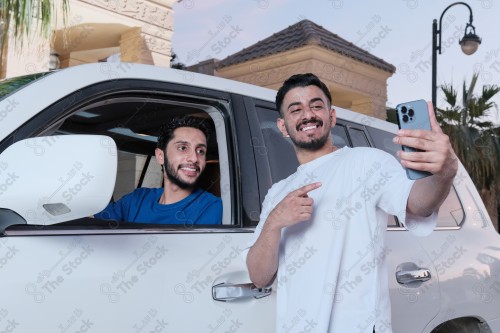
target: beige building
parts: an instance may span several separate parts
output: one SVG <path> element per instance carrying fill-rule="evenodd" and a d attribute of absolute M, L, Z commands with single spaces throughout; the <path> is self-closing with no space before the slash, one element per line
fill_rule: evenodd
<path fill-rule="evenodd" d="M 278 89 L 284 80 L 293 74 L 311 72 L 319 76 L 328 86 L 332 94 L 335 105 L 382 119 L 386 119 L 387 85 L 387 80 L 397 69 L 392 65 L 347 41 L 335 34 L 308 20 L 303 20 L 222 60 L 211 59 L 189 67 L 188 70 L 204 73 L 249 83 L 274 89 Z"/>
<path fill-rule="evenodd" d="M 69 0 L 69 10 L 65 26 L 62 21 L 62 15 L 60 11 L 51 37 L 48 41 L 32 33 L 32 39 L 23 41 L 24 47 L 20 48 L 11 37 L 5 47 L 0 76 L 4 78 L 29 74 L 49 70 L 49 60 L 54 61 L 58 59 L 61 68 L 87 63 L 120 60 L 126 62 L 143 63 L 166 67 L 170 67 L 171 45 L 173 30 L 173 12 L 172 7 L 176 0 Z M 62 8 L 56 0 L 55 8 Z"/>

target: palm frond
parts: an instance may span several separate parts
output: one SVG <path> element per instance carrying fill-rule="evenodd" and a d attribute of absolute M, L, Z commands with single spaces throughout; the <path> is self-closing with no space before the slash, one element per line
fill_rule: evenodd
<path fill-rule="evenodd" d="M 494 126 L 493 122 L 489 121 L 479 121 L 475 123 L 475 125 L 482 129 L 488 129 Z"/>
<path fill-rule="evenodd" d="M 478 190 L 500 188 L 500 128 L 487 118 L 494 112 L 498 112 L 498 108 L 492 98 L 500 92 L 500 87 L 496 85 L 483 86 L 480 96 L 474 96 L 474 91 L 479 75 L 475 72 L 469 86 L 465 80 L 462 86 L 462 105 L 457 105 L 457 93 L 452 84 L 444 84 L 441 88 L 445 96 L 445 99 L 450 106 L 445 109 L 438 109 L 440 124 L 443 130 L 449 137 L 455 152 L 469 173 Z"/>
<path fill-rule="evenodd" d="M 443 93 L 445 96 L 445 100 L 452 108 L 456 106 L 457 96 L 457 91 L 454 89 L 453 84 L 445 84 L 440 86 Z"/>
<path fill-rule="evenodd" d="M 43 37 L 47 37 L 50 35 L 51 27 L 54 18 L 58 12 L 54 6 L 53 1 L 49 0 L 0 0 L 0 18 L 4 23 L 4 28 L 0 37 L 0 42 L 3 46 L 3 43 L 11 33 L 15 40 L 21 47 L 25 36 L 29 38 L 33 31 L 37 31 Z M 62 7 L 63 21 L 65 25 L 69 6 L 68 0 L 62 0 Z"/>

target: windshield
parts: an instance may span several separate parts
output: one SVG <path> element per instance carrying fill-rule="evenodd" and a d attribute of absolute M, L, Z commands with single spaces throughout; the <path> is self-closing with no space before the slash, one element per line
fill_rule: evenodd
<path fill-rule="evenodd" d="M 41 72 L 43 73 L 30 74 L 30 75 L 15 77 L 7 79 L 0 81 L 0 100 L 2 100 L 15 91 L 49 74 L 54 72 Z"/>

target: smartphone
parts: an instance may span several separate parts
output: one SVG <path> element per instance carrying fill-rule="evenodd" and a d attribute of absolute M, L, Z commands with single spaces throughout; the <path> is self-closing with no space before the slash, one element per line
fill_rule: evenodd
<path fill-rule="evenodd" d="M 422 100 L 417 100 L 410 102 L 402 103 L 397 105 L 396 108 L 399 129 L 418 129 L 431 130 L 430 120 L 426 101 Z M 432 175 L 431 173 L 424 171 L 417 170 L 406 168 L 407 178 L 414 180 L 426 177 Z M 410 152 L 415 152 L 420 150 L 405 146 L 402 146 L 403 151 Z"/>

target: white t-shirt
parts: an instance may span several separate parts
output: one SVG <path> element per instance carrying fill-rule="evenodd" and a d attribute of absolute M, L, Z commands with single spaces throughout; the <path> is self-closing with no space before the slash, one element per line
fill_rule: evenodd
<path fill-rule="evenodd" d="M 294 174 L 272 186 L 265 198 L 259 224 L 256 229 L 253 245 L 260 233 L 270 211 L 290 192 L 302 186 L 319 181 L 323 185 L 307 194 L 314 199 L 312 219 L 282 230 L 277 278 L 277 332 L 287 333 L 300 332 L 372 333 L 374 326 L 384 327 L 384 332 L 388 332 L 391 320 L 386 261 L 385 233 L 389 214 L 397 216 L 405 224 L 407 200 L 414 181 L 408 179 L 403 168 L 393 156 L 375 148 L 350 148 L 346 147 L 299 166 Z M 418 228 L 413 228 L 417 233 L 426 234 L 433 230 L 436 215 L 431 218 L 418 221 Z"/>

